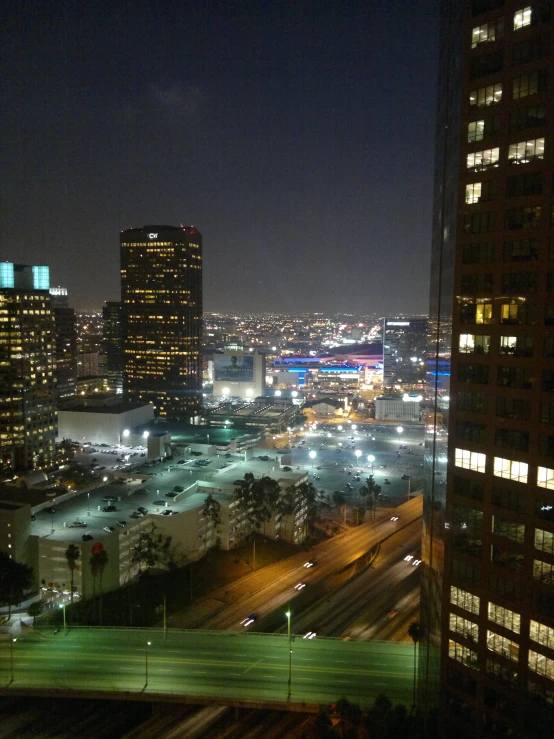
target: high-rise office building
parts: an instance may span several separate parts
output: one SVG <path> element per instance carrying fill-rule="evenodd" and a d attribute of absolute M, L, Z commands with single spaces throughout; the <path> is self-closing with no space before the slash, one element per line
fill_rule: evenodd
<path fill-rule="evenodd" d="M 550 3 L 491 0 L 443 0 L 442 16 L 431 283 L 423 558 L 422 617 L 426 643 L 421 651 L 422 696 L 428 705 L 438 697 L 463 736 L 541 736 L 554 702 L 554 263 L 552 204 L 554 145 L 553 34 Z"/>
<path fill-rule="evenodd" d="M 55 461 L 56 399 L 56 360 L 55 329 L 49 294 L 49 268 L 44 266 L 31 266 L 2 262 L 0 266 L 0 468 L 3 473 L 19 473 L 52 467 Z"/>
<path fill-rule="evenodd" d="M 124 396 L 128 401 L 153 403 L 157 416 L 190 420 L 198 416 L 201 404 L 201 366 L 200 362 L 202 307 L 202 236 L 194 227 L 155 226 L 125 230 L 121 234 L 121 284 L 123 311 L 124 351 Z"/>
<path fill-rule="evenodd" d="M 124 367 L 122 309 L 122 302 L 107 301 L 103 307 L 103 344 L 107 359 L 107 375 L 110 389 L 117 393 L 121 393 L 123 385 L 123 373 Z"/>
<path fill-rule="evenodd" d="M 402 388 L 422 386 L 425 382 L 425 361 L 427 346 L 427 317 L 409 317 L 402 316 L 383 318 L 383 385 L 387 388 L 393 388 L 398 385 Z"/>
<path fill-rule="evenodd" d="M 67 293 L 67 289 L 62 287 L 53 287 L 49 289 L 55 326 L 56 354 L 56 389 L 58 400 L 62 401 L 75 396 L 75 385 L 77 374 L 77 338 L 74 309 L 69 307 Z"/>

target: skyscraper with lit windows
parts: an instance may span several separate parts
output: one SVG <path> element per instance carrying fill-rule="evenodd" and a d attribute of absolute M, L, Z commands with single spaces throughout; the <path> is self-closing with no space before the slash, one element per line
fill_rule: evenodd
<path fill-rule="evenodd" d="M 45 266 L 32 266 L 4 262 L 0 264 L 0 469 L 5 475 L 51 468 L 55 462 L 55 440 L 57 416 L 56 405 L 56 351 L 55 328 L 49 293 L 49 268 Z"/>
<path fill-rule="evenodd" d="M 421 654 L 422 696 L 428 705 L 438 697 L 451 722 L 463 736 L 545 736 L 550 732 L 554 689 L 554 248 L 552 211 L 554 146 L 554 49 L 550 2 L 529 2 L 525 6 L 512 0 L 444 0 L 442 17 L 431 284 L 423 557 L 422 621 L 425 637 Z"/>
<path fill-rule="evenodd" d="M 202 303 L 202 236 L 194 227 L 149 225 L 142 228 L 130 229 L 121 232 L 121 288 L 123 329 L 124 367 L 123 386 L 125 398 L 131 402 L 153 403 L 157 416 L 190 421 L 199 415 L 201 404 L 201 371 L 200 362 Z"/>

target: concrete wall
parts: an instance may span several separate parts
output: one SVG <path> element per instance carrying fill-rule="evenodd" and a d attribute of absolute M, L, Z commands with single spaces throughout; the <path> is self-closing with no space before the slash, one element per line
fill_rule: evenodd
<path fill-rule="evenodd" d="M 123 412 L 116 412 L 116 406 L 113 413 L 107 412 L 98 413 L 93 410 L 75 409 L 58 410 L 58 439 L 67 438 L 77 441 L 85 441 L 97 444 L 102 443 L 117 444 L 121 443 L 123 431 L 147 423 L 154 418 L 154 410 L 152 405 L 146 404 L 141 407 Z"/>

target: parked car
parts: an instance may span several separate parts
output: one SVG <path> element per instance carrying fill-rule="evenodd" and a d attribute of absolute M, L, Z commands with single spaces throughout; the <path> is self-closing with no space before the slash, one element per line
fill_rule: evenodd
<path fill-rule="evenodd" d="M 103 507 L 100 509 L 104 512 L 113 512 L 117 511 L 117 509 L 115 505 L 110 505 Z"/>
<path fill-rule="evenodd" d="M 116 531 L 115 527 L 113 526 L 107 526 L 103 527 L 103 530 L 108 533 L 112 533 Z"/>
<path fill-rule="evenodd" d="M 118 526 L 122 527 L 120 528 L 126 527 L 127 523 L 125 520 L 122 520 L 118 521 Z"/>
<path fill-rule="evenodd" d="M 93 540 L 94 537 L 88 533 L 85 534 L 81 536 L 83 542 Z"/>
<path fill-rule="evenodd" d="M 69 528 L 86 528 L 87 524 L 86 523 L 82 521 L 77 520 L 67 524 L 68 529 Z"/>
<path fill-rule="evenodd" d="M 284 466 L 283 469 L 283 471 L 289 472 L 287 471 L 292 471 L 292 468 L 288 466 Z"/>
<path fill-rule="evenodd" d="M 153 505 L 160 506 L 165 506 L 166 504 L 166 502 L 158 499 L 153 501 Z"/>
<path fill-rule="evenodd" d="M 178 496 L 178 493 L 170 491 L 164 495 L 169 498 L 174 498 Z"/>
<path fill-rule="evenodd" d="M 115 502 L 116 500 L 117 499 L 113 496 L 108 495 L 104 496 L 103 496 L 102 500 L 105 502 Z"/>
<path fill-rule="evenodd" d="M 174 511 L 170 509 L 167 509 L 160 513 L 164 516 L 169 516 L 174 515 Z"/>
<path fill-rule="evenodd" d="M 141 506 L 139 506 L 138 508 L 137 506 L 137 510 L 142 513 L 145 514 L 147 513 L 147 509 L 145 507 Z"/>
<path fill-rule="evenodd" d="M 179 493 L 184 492 L 184 487 L 178 485 L 173 488 L 174 492 Z"/>
<path fill-rule="evenodd" d="M 401 477 L 402 480 L 407 480 L 411 479 L 409 475 L 405 474 L 404 473 Z"/>

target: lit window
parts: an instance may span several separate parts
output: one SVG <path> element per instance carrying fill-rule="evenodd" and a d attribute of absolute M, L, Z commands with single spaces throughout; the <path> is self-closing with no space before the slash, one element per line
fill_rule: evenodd
<path fill-rule="evenodd" d="M 488 616 L 489 620 L 508 629 L 517 633 L 520 633 L 521 619 L 520 614 L 496 604 L 489 602 L 488 607 Z"/>
<path fill-rule="evenodd" d="M 532 18 L 531 6 L 528 6 L 515 12 L 514 16 L 514 20 L 513 24 L 514 30 L 518 30 L 526 26 L 531 25 L 531 16 Z"/>
<path fill-rule="evenodd" d="M 539 139 L 524 141 L 512 144 L 509 145 L 508 156 L 508 160 L 510 164 L 524 164 L 536 159 L 544 159 L 544 138 L 539 138 Z"/>
<path fill-rule="evenodd" d="M 533 565 L 533 578 L 551 587 L 554 586 L 554 567 L 552 564 L 539 560 L 534 560 Z"/>
<path fill-rule="evenodd" d="M 466 204 L 473 204 L 478 202 L 481 197 L 481 191 L 482 189 L 481 182 L 477 182 L 466 185 L 466 189 L 465 200 Z"/>
<path fill-rule="evenodd" d="M 547 657 L 546 656 L 532 650 L 529 650 L 528 661 L 528 665 L 529 669 L 537 673 L 545 676 L 551 680 L 554 679 L 554 660 Z"/>
<path fill-rule="evenodd" d="M 554 490 L 554 469 L 546 468 L 539 466 L 537 474 L 537 486 Z"/>
<path fill-rule="evenodd" d="M 486 455 L 481 453 L 473 452 L 457 448 L 455 451 L 455 466 L 484 473 L 486 464 Z"/>
<path fill-rule="evenodd" d="M 490 149 L 471 153 L 467 155 L 467 169 L 470 171 L 481 171 L 488 168 L 498 166 L 499 156 L 499 147 L 495 147 Z"/>
<path fill-rule="evenodd" d="M 478 304 L 474 307 L 476 308 L 475 319 L 475 324 L 485 324 L 490 323 L 492 316 L 492 304 Z"/>
<path fill-rule="evenodd" d="M 530 639 L 544 646 L 554 649 L 554 629 L 531 619 L 529 633 Z"/>
<path fill-rule="evenodd" d="M 521 482 L 527 483 L 528 475 L 528 467 L 527 463 L 524 463 L 502 458 L 495 457 L 493 474 L 496 476 Z"/>
<path fill-rule="evenodd" d="M 470 108 L 479 108 L 489 106 L 501 102 L 502 96 L 502 83 L 496 83 L 470 92 L 469 101 Z"/>
<path fill-rule="evenodd" d="M 484 139 L 485 120 L 477 120 L 479 121 L 470 122 L 468 125 L 468 132 L 467 139 L 469 144 L 470 143 Z"/>
<path fill-rule="evenodd" d="M 502 37 L 503 33 L 503 18 L 496 21 L 492 21 L 472 29 L 472 42 L 471 47 L 473 48 L 482 43 L 493 42 Z"/>
<path fill-rule="evenodd" d="M 449 657 L 466 665 L 476 670 L 478 662 L 478 654 L 467 647 L 452 640 L 449 640 Z"/>
<path fill-rule="evenodd" d="M 450 597 L 450 602 L 455 605 L 463 609 L 478 615 L 479 614 L 480 598 L 467 591 L 451 586 Z"/>
<path fill-rule="evenodd" d="M 517 661 L 519 656 L 519 645 L 518 643 L 489 630 L 487 633 L 487 647 L 489 650 L 502 655 L 514 661 Z"/>
<path fill-rule="evenodd" d="M 534 545 L 536 549 L 546 552 L 550 554 L 554 554 L 554 534 L 548 531 L 539 529 L 535 529 L 535 534 Z"/>
<path fill-rule="evenodd" d="M 478 639 L 479 628 L 477 624 L 462 617 L 455 614 L 451 613 L 449 623 L 450 631 L 460 634 L 465 637 L 477 641 Z"/>

